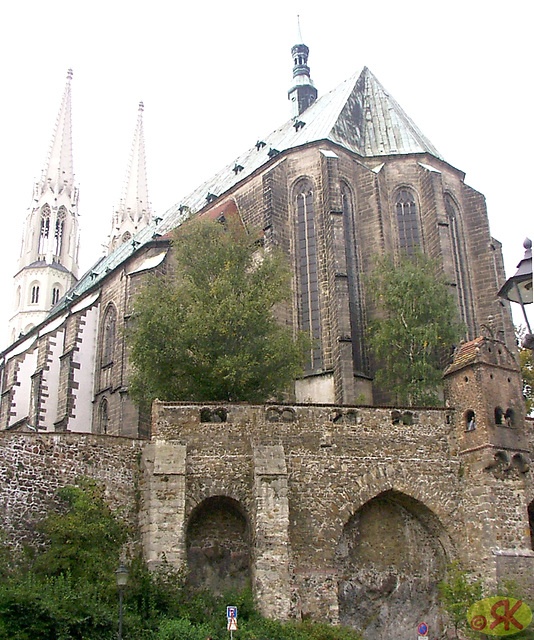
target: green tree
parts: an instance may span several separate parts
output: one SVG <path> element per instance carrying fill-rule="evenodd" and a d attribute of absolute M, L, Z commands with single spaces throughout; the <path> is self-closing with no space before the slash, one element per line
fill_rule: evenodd
<path fill-rule="evenodd" d="M 519 346 L 519 361 L 521 370 L 523 385 L 523 394 L 525 398 L 526 406 L 526 414 L 530 415 L 534 408 L 534 362 L 532 350 Z M 518 344 L 521 345 L 521 339 L 527 331 L 523 328 L 516 330 L 516 332 L 518 339 Z"/>
<path fill-rule="evenodd" d="M 473 630 L 468 623 L 467 618 L 467 613 L 472 604 L 480 600 L 485 596 L 483 583 L 471 573 L 463 569 L 457 560 L 449 565 L 446 580 L 439 583 L 439 589 L 441 605 L 446 612 L 451 623 L 453 624 L 456 638 L 460 638 L 459 633 L 463 636 L 467 635 L 473 638 L 482 636 Z"/>
<path fill-rule="evenodd" d="M 69 576 L 74 580 L 82 580 L 88 582 L 107 582 L 114 583 L 114 572 L 118 566 L 122 547 L 127 540 L 130 528 L 124 520 L 111 511 L 105 499 L 102 487 L 93 481 L 82 477 L 75 486 L 63 486 L 57 491 L 58 509 L 51 511 L 38 528 L 45 534 L 47 541 L 45 549 L 36 557 L 34 571 L 49 576 Z"/>
<path fill-rule="evenodd" d="M 461 331 L 457 318 L 456 306 L 436 262 L 419 253 L 413 256 L 403 256 L 396 265 L 391 255 L 379 259 L 370 280 L 370 288 L 381 317 L 370 323 L 369 340 L 378 368 L 375 379 L 382 386 L 389 389 L 400 404 L 434 406 L 439 404 L 439 392 L 441 388 L 444 356 L 449 354 L 453 345 L 459 338 Z"/>
<path fill-rule="evenodd" d="M 133 371 L 130 382 L 133 397 L 139 401 L 150 401 L 157 397 L 163 400 L 222 401 L 263 401 L 287 389 L 289 384 L 301 371 L 306 343 L 303 337 L 294 338 L 291 328 L 276 321 L 272 309 L 287 300 L 290 294 L 289 269 L 281 254 L 276 251 L 264 251 L 238 224 L 222 225 L 217 223 L 193 221 L 178 229 L 173 242 L 175 262 L 172 272 L 165 276 L 152 277 L 136 298 L 131 326 L 127 334 Z"/>

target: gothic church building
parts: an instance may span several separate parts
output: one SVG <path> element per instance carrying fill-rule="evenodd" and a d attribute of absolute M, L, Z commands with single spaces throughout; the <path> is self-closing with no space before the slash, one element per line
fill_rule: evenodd
<path fill-rule="evenodd" d="M 427 616 L 437 633 L 441 626 L 436 586 L 448 561 L 460 557 L 491 580 L 532 575 L 529 505 L 534 498 L 530 467 L 531 436 L 527 429 L 510 307 L 496 296 L 505 279 L 500 243 L 490 233 L 484 196 L 465 184 L 465 174 L 445 160 L 367 67 L 319 98 L 311 78 L 306 44 L 293 46 L 293 83 L 288 93 L 293 117 L 263 138 L 157 219 L 149 208 L 140 107 L 124 197 L 113 218 L 109 252 L 77 279 L 78 216 L 70 134 L 70 74 L 49 159 L 26 224 L 16 287 L 16 308 L 11 324 L 13 342 L 1 355 L 0 440 L 9 451 L 16 438 L 38 437 L 42 447 L 58 447 L 80 472 L 100 478 L 133 506 L 133 486 L 141 486 L 140 536 L 147 561 L 186 562 L 196 583 L 209 586 L 209 576 L 229 577 L 207 552 L 216 534 L 221 552 L 239 560 L 228 586 L 250 583 L 264 613 L 276 617 L 314 617 L 359 628 L 367 638 L 415 637 L 416 622 Z M 304 374 L 289 392 L 287 406 L 204 406 L 156 403 L 151 417 L 142 414 L 128 396 L 128 355 L 122 332 L 131 314 L 132 300 L 149 273 L 166 271 L 172 251 L 170 232 L 193 216 L 239 217 L 247 230 L 263 234 L 263 245 L 282 247 L 292 265 L 292 303 L 281 314 L 280 320 L 309 334 L 315 345 Z M 365 340 L 368 322 L 377 315 L 366 283 L 377 256 L 419 250 L 440 262 L 467 333 L 444 376 L 444 409 L 387 407 L 388 396 L 372 382 L 376 371 Z M 100 462 L 79 462 L 76 451 L 86 447 Z"/>

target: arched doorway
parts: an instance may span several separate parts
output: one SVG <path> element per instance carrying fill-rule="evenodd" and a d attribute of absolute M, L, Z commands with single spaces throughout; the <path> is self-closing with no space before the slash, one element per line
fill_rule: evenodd
<path fill-rule="evenodd" d="M 194 588 L 207 589 L 218 596 L 231 589 L 239 591 L 250 585 L 250 570 L 251 562 L 249 525 L 244 511 L 238 502 L 228 497 L 216 496 L 205 500 L 194 510 L 189 520 L 186 538 L 188 572 L 188 583 Z"/>
<path fill-rule="evenodd" d="M 340 623 L 357 629 L 369 640 L 388 637 L 410 640 L 416 637 L 418 624 L 422 622 L 431 623 L 439 618 L 438 584 L 445 574 L 447 555 L 444 547 L 445 533 L 436 516 L 420 502 L 400 492 L 388 491 L 379 495 L 362 506 L 345 525 L 336 553 Z M 439 635 L 435 627 L 431 635 Z"/>

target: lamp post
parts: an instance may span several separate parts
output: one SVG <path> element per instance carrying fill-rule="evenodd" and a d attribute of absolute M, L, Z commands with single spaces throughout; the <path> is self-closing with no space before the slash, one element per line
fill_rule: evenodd
<path fill-rule="evenodd" d="M 121 563 L 119 567 L 115 572 L 117 585 L 119 592 L 119 621 L 118 640 L 122 640 L 122 625 L 123 603 L 123 595 L 124 589 L 127 583 L 129 573 L 127 568 Z"/>
<path fill-rule="evenodd" d="M 523 347 L 534 351 L 534 337 L 525 310 L 525 305 L 533 303 L 533 282 L 532 259 L 532 241 L 527 237 L 523 244 L 525 251 L 523 259 L 519 262 L 517 271 L 513 276 L 508 279 L 498 293 L 498 296 L 503 298 L 511 302 L 519 303 L 522 309 L 528 333 L 524 336 L 522 343 Z"/>

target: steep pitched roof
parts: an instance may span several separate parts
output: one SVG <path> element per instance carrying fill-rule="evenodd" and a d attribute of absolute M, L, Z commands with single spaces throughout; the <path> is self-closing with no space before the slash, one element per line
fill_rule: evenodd
<path fill-rule="evenodd" d="M 205 206 L 208 194 L 221 195 L 243 179 L 253 173 L 278 153 L 321 140 L 329 140 L 363 157 L 425 153 L 441 158 L 440 154 L 378 81 L 368 68 L 364 68 L 360 75 L 356 74 L 319 99 L 296 119 L 291 119 L 240 156 L 167 212 L 163 222 L 176 226 L 185 205 L 190 211 L 195 212 Z"/>
<path fill-rule="evenodd" d="M 114 269 L 154 236 L 167 234 L 191 215 L 202 209 L 212 198 L 220 196 L 264 165 L 280 152 L 322 140 L 329 140 L 363 157 L 418 153 L 428 153 L 440 159 L 440 154 L 409 118 L 368 69 L 364 68 L 360 75 L 356 74 L 319 99 L 296 119 L 292 119 L 253 146 L 167 211 L 159 223 L 152 222 L 134 236 L 134 240 L 119 246 L 109 255 L 100 259 L 84 277 L 71 289 L 70 296 L 79 296 L 99 282 L 109 271 Z M 68 302 L 61 300 L 54 310 L 67 306 Z"/>

